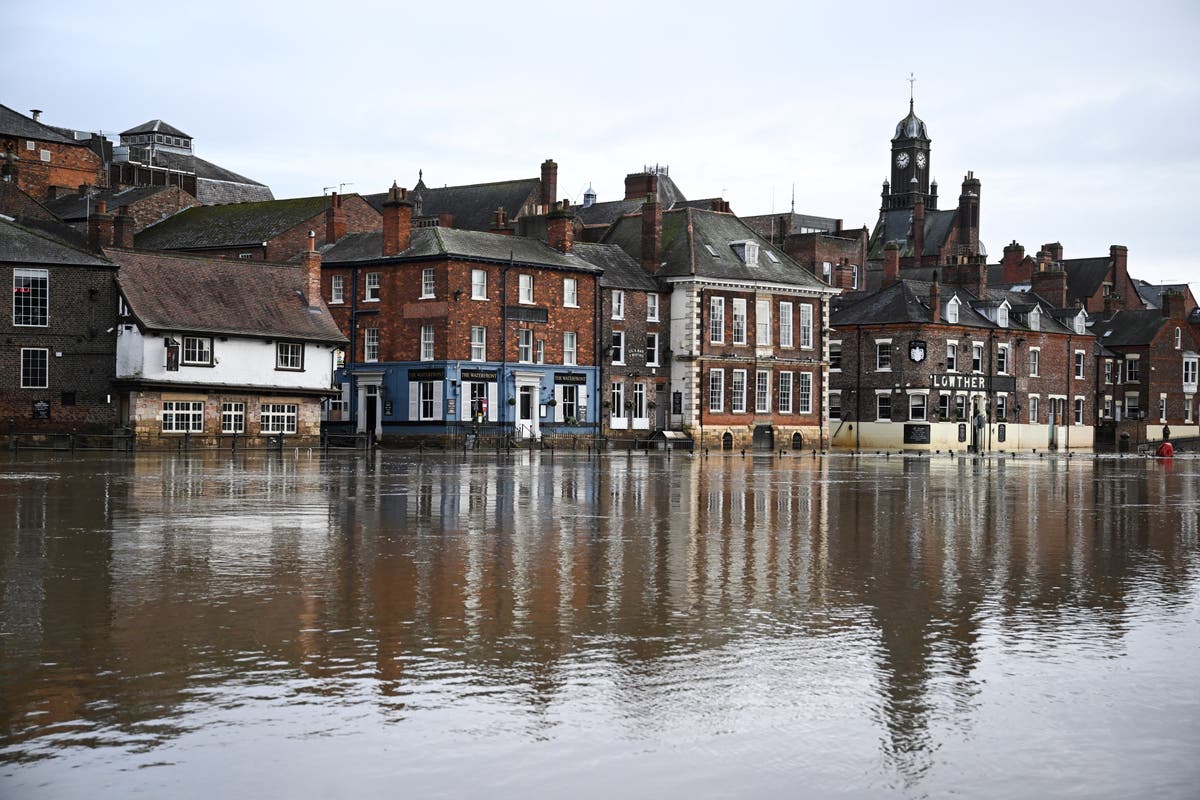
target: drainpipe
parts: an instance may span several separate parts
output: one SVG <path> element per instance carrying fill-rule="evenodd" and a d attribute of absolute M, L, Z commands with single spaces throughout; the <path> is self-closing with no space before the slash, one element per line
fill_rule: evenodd
<path fill-rule="evenodd" d="M 860 450 L 861 418 L 862 375 L 861 356 L 861 323 L 856 326 L 856 382 L 855 401 L 856 405 L 854 414 L 855 428 L 855 450 Z"/>
<path fill-rule="evenodd" d="M 358 300 L 359 266 L 351 266 L 351 285 L 352 297 L 350 311 L 349 339 L 347 357 L 345 361 L 344 370 L 349 370 L 350 366 L 355 363 L 358 326 Z M 354 430 L 357 431 L 357 417 L 358 413 L 357 392 L 357 380 L 352 373 L 346 376 L 349 380 L 351 401 L 350 406 L 351 411 L 350 421 L 354 426 Z"/>
<path fill-rule="evenodd" d="M 502 291 L 501 314 L 502 319 L 501 336 L 501 346 L 502 350 L 501 367 L 498 384 L 498 397 L 497 401 L 502 426 L 506 421 L 502 418 L 507 412 L 507 352 L 507 284 L 508 272 L 514 265 L 513 252 L 510 248 L 510 258 L 508 264 L 502 267 Z M 515 412 L 512 416 L 511 424 L 515 433 Z"/>
<path fill-rule="evenodd" d="M 601 405 L 604 388 L 602 384 L 601 377 L 603 371 L 602 330 L 602 297 L 599 274 L 593 274 L 593 366 L 596 379 L 595 403 L 591 406 L 596 414 L 593 437 L 598 444 L 602 437 L 602 410 Z"/>
<path fill-rule="evenodd" d="M 1068 360 L 1066 400 L 1064 405 L 1069 405 L 1073 425 L 1074 421 L 1073 416 L 1073 398 L 1070 390 L 1073 370 L 1074 370 L 1073 336 L 1069 333 L 1067 342 L 1069 359 Z M 1065 409 L 1063 414 L 1064 420 L 1064 448 L 1069 454 L 1070 448 L 1070 425 L 1065 424 L 1065 418 L 1068 412 Z"/>

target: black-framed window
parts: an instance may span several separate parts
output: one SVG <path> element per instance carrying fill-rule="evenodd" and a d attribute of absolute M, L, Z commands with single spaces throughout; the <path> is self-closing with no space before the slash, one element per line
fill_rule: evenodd
<path fill-rule="evenodd" d="M 37 389 L 48 388 L 48 376 L 49 350 L 45 348 L 21 348 L 21 369 L 20 374 L 21 388 L 30 388 Z"/>

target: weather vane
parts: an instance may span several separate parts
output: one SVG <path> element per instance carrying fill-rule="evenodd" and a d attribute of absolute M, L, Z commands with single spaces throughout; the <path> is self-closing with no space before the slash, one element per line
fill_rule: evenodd
<path fill-rule="evenodd" d="M 910 77 L 907 79 L 910 84 L 910 107 L 913 103 L 914 93 L 915 77 L 914 73 L 910 72 Z"/>

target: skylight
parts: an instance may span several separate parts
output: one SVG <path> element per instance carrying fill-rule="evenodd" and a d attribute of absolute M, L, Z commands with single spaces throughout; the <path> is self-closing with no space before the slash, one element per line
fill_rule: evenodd
<path fill-rule="evenodd" d="M 709 244 L 704 244 L 705 249 L 707 250 L 710 255 L 716 258 L 719 258 L 717 251 Z"/>

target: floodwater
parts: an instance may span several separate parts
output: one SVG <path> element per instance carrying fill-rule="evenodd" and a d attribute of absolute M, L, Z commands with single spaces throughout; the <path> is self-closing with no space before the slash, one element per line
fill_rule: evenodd
<path fill-rule="evenodd" d="M 20 798 L 654 797 L 1196 798 L 1200 793 L 1200 460 L 802 456 L 785 458 L 521 454 L 502 456 L 334 455 L 300 454 L 145 454 L 130 458 L 5 454 L 0 468 L 0 798 Z"/>

